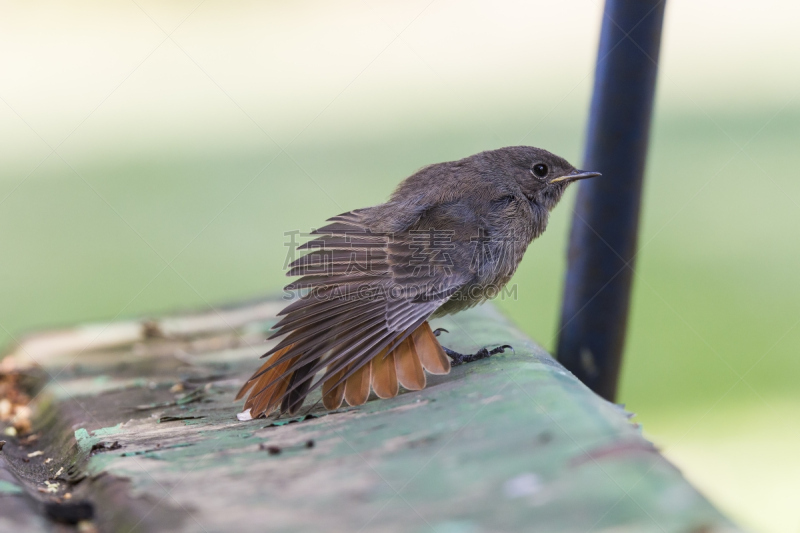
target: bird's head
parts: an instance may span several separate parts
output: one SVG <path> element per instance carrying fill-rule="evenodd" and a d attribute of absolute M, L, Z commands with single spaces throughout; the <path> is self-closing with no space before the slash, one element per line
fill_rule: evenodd
<path fill-rule="evenodd" d="M 501 148 L 498 155 L 504 160 L 505 166 L 510 166 L 510 172 L 523 193 L 529 201 L 545 208 L 549 211 L 553 209 L 570 183 L 580 180 L 601 176 L 598 172 L 583 171 L 577 169 L 564 159 L 543 149 L 525 146 Z"/>

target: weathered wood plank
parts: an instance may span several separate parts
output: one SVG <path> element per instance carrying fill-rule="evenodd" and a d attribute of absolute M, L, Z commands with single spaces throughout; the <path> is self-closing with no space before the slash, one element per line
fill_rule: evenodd
<path fill-rule="evenodd" d="M 258 302 L 214 313 L 96 328 L 103 342 L 92 344 L 86 328 L 27 340 L 1 365 L 5 372 L 21 371 L 43 380 L 35 405 L 35 433 L 39 438 L 24 445 L 11 437 L 3 453 L 9 467 L 4 475 L 25 494 L 0 494 L 0 511 L 11 497 L 35 504 L 14 520 L 31 520 L 31 532 L 45 527 L 38 514 L 68 515 L 67 504 L 90 506 L 93 526 L 102 531 L 522 531 L 719 531 L 735 529 L 647 442 L 622 409 L 597 397 L 488 305 L 436 324 L 451 331 L 441 337 L 443 343 L 463 353 L 490 344 L 511 343 L 517 352 L 458 367 L 449 376 L 430 376 L 428 389 L 327 414 L 318 406 L 293 419 L 237 421 L 233 395 L 257 364 L 255 357 L 267 349 L 266 334 L 280 305 L 276 302 Z M 32 355 L 44 373 L 28 364 Z"/>

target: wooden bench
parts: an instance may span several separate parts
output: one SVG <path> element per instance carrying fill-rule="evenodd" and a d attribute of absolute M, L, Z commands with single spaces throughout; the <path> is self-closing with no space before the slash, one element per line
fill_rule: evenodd
<path fill-rule="evenodd" d="M 465 353 L 485 345 L 512 344 L 516 352 L 457 367 L 448 376 L 430 376 L 427 389 L 328 413 L 319 404 L 292 418 L 239 421 L 233 397 L 269 345 L 264 339 L 284 301 L 262 300 L 205 313 L 97 325 L 29 337 L 0 363 L 3 379 L 35 398 L 32 405 L 33 428 L 31 434 L 0 437 L 8 442 L 0 454 L 0 531 L 70 531 L 79 522 L 78 530 L 119 532 L 182 531 L 430 531 L 449 532 L 510 531 L 706 532 L 735 530 L 642 435 L 640 428 L 623 408 L 599 398 L 489 305 L 434 323 L 451 331 L 439 337 L 443 344 Z"/>

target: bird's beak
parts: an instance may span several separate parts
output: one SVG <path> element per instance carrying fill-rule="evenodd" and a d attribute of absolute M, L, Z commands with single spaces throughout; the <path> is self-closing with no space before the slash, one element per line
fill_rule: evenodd
<path fill-rule="evenodd" d="M 574 170 L 569 174 L 550 180 L 550 183 L 555 183 L 564 181 L 571 182 L 580 180 L 585 179 L 597 177 L 601 176 L 601 173 L 597 172 L 577 170 Z"/>

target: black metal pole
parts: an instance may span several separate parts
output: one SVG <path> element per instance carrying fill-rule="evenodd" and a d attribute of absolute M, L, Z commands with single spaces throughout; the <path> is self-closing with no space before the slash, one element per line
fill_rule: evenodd
<path fill-rule="evenodd" d="M 567 273 L 557 353 L 558 360 L 598 394 L 612 401 L 615 397 L 627 323 L 638 228 L 642 186 L 653 103 L 665 0 L 606 0 L 602 25 L 589 122 L 584 169 L 602 172 L 602 177 L 582 182 L 579 188 L 569 243 Z"/>

